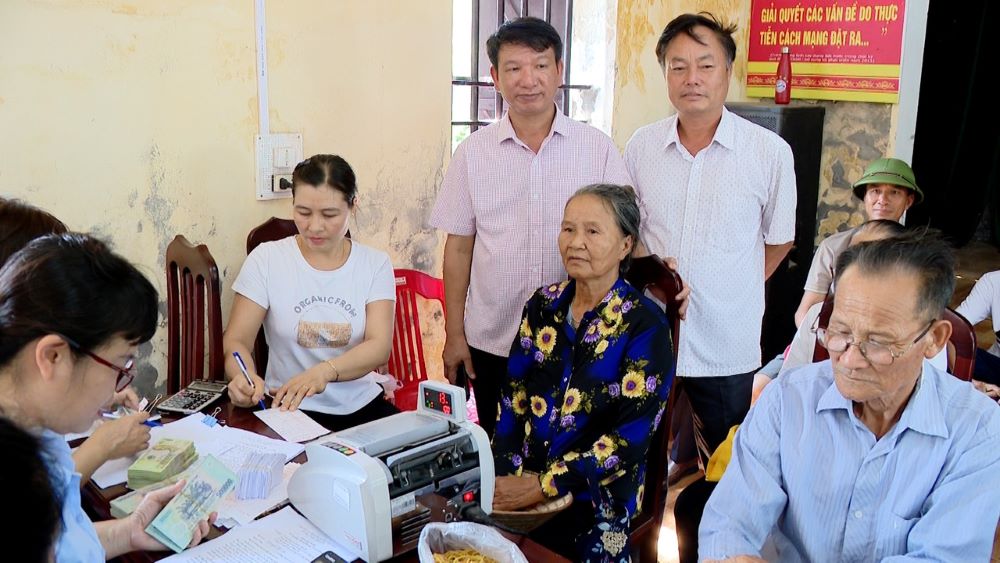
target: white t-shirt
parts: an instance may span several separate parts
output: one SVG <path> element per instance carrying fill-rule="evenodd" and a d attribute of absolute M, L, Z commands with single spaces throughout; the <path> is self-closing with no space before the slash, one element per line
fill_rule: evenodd
<path fill-rule="evenodd" d="M 366 321 L 366 305 L 374 301 L 395 300 L 395 286 L 393 269 L 387 254 L 352 241 L 350 254 L 344 265 L 333 271 L 318 270 L 309 265 L 299 250 L 294 235 L 281 240 L 263 243 L 251 252 L 233 285 L 233 290 L 267 310 L 263 326 L 269 349 L 265 382 L 268 388 L 277 388 L 295 376 L 319 363 L 339 356 L 364 340 Z M 355 380 L 328 384 L 323 393 L 302 399 L 301 409 L 340 415 L 353 413 L 384 392 L 369 374 Z"/>
<path fill-rule="evenodd" d="M 1000 271 L 993 271 L 985 274 L 977 281 L 969 295 L 958 308 L 957 312 L 965 317 L 973 326 L 988 318 L 991 318 L 993 330 L 1000 335 Z M 995 356 L 1000 356 L 1000 336 L 988 351 Z"/>

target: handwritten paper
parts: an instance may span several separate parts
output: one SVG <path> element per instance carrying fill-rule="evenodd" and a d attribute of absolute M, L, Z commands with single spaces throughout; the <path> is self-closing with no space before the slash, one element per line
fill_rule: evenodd
<path fill-rule="evenodd" d="M 265 410 L 255 411 L 254 414 L 283 438 L 290 442 L 304 442 L 327 434 L 331 431 L 326 429 L 300 410 L 291 410 L 285 411 L 275 408 Z"/>
<path fill-rule="evenodd" d="M 219 453 L 214 446 L 214 429 L 207 427 L 201 422 L 205 415 L 199 413 L 195 413 L 177 421 L 165 424 L 159 427 L 152 428 L 150 432 L 151 436 L 150 443 L 152 444 L 163 438 L 170 438 L 194 441 L 198 455 L 215 454 Z M 101 489 L 127 482 L 127 469 L 143 452 L 139 452 L 132 456 L 110 460 L 106 462 L 94 472 L 92 479 Z"/>
<path fill-rule="evenodd" d="M 151 429 L 151 443 L 155 443 L 160 439 L 166 437 L 193 441 L 199 456 L 214 455 L 233 471 L 237 471 L 250 452 L 279 453 L 283 454 L 287 462 L 304 451 L 304 445 L 278 440 L 240 429 L 216 425 L 211 427 L 203 423 L 205 417 L 204 413 L 195 413 L 182 419 Z M 97 469 L 92 478 L 99 487 L 105 488 L 126 482 L 128 468 L 142 452 L 134 456 L 110 460 Z"/>
<path fill-rule="evenodd" d="M 296 443 L 279 440 L 244 430 L 230 427 L 220 427 L 215 439 L 219 453 L 215 455 L 229 467 L 235 471 L 239 469 L 249 453 L 255 452 L 268 453 L 279 453 L 284 455 L 286 462 L 300 454 L 306 449 L 303 445 Z"/>

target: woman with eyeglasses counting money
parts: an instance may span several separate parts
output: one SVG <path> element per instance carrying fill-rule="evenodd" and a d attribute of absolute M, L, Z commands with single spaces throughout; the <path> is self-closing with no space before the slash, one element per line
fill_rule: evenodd
<path fill-rule="evenodd" d="M 109 460 L 130 456 L 148 447 L 150 436 L 149 427 L 143 424 L 150 415 L 144 412 L 138 412 L 113 420 L 108 420 L 99 425 L 88 438 L 72 452 L 77 473 L 81 474 L 81 483 L 85 483 L 98 468 Z M 0 268 L 4 265 L 10 257 L 34 239 L 45 235 L 66 233 L 68 229 L 64 223 L 46 211 L 18 200 L 0 197 Z M 137 409 L 139 399 L 135 391 L 129 386 L 114 394 L 110 406 L 121 405 L 131 409 Z"/>
<path fill-rule="evenodd" d="M 0 414 L 24 429 L 37 435 L 43 446 L 50 481 L 61 506 L 61 527 L 56 538 L 55 557 L 58 562 L 99 561 L 137 550 L 164 550 L 164 546 L 144 530 L 170 499 L 182 489 L 184 482 L 147 494 L 135 511 L 127 518 L 91 523 L 81 506 L 80 477 L 62 434 L 87 430 L 115 393 L 130 384 L 135 347 L 153 336 L 157 322 L 157 293 L 152 285 L 133 265 L 114 253 L 102 242 L 86 235 L 66 234 L 37 238 L 11 257 L 0 271 Z M 214 515 L 196 525 L 191 545 L 197 544 L 209 530 Z"/>

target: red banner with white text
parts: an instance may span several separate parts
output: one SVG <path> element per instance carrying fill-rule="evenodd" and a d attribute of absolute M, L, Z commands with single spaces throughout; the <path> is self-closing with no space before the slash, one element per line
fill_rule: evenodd
<path fill-rule="evenodd" d="M 804 99 L 844 100 L 898 103 L 900 66 L 903 35 L 905 0 L 752 0 L 749 37 L 747 77 L 747 95 L 753 97 L 773 97 L 777 64 L 782 46 L 789 46 L 792 62 L 792 98 Z"/>

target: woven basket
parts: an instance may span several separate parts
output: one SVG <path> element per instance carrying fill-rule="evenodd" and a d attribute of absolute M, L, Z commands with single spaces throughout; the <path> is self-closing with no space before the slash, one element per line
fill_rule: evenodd
<path fill-rule="evenodd" d="M 494 510 L 489 516 L 495 522 L 505 528 L 518 533 L 525 534 L 540 526 L 560 512 L 570 506 L 573 500 L 572 492 L 559 497 L 524 509 L 513 511 Z"/>

